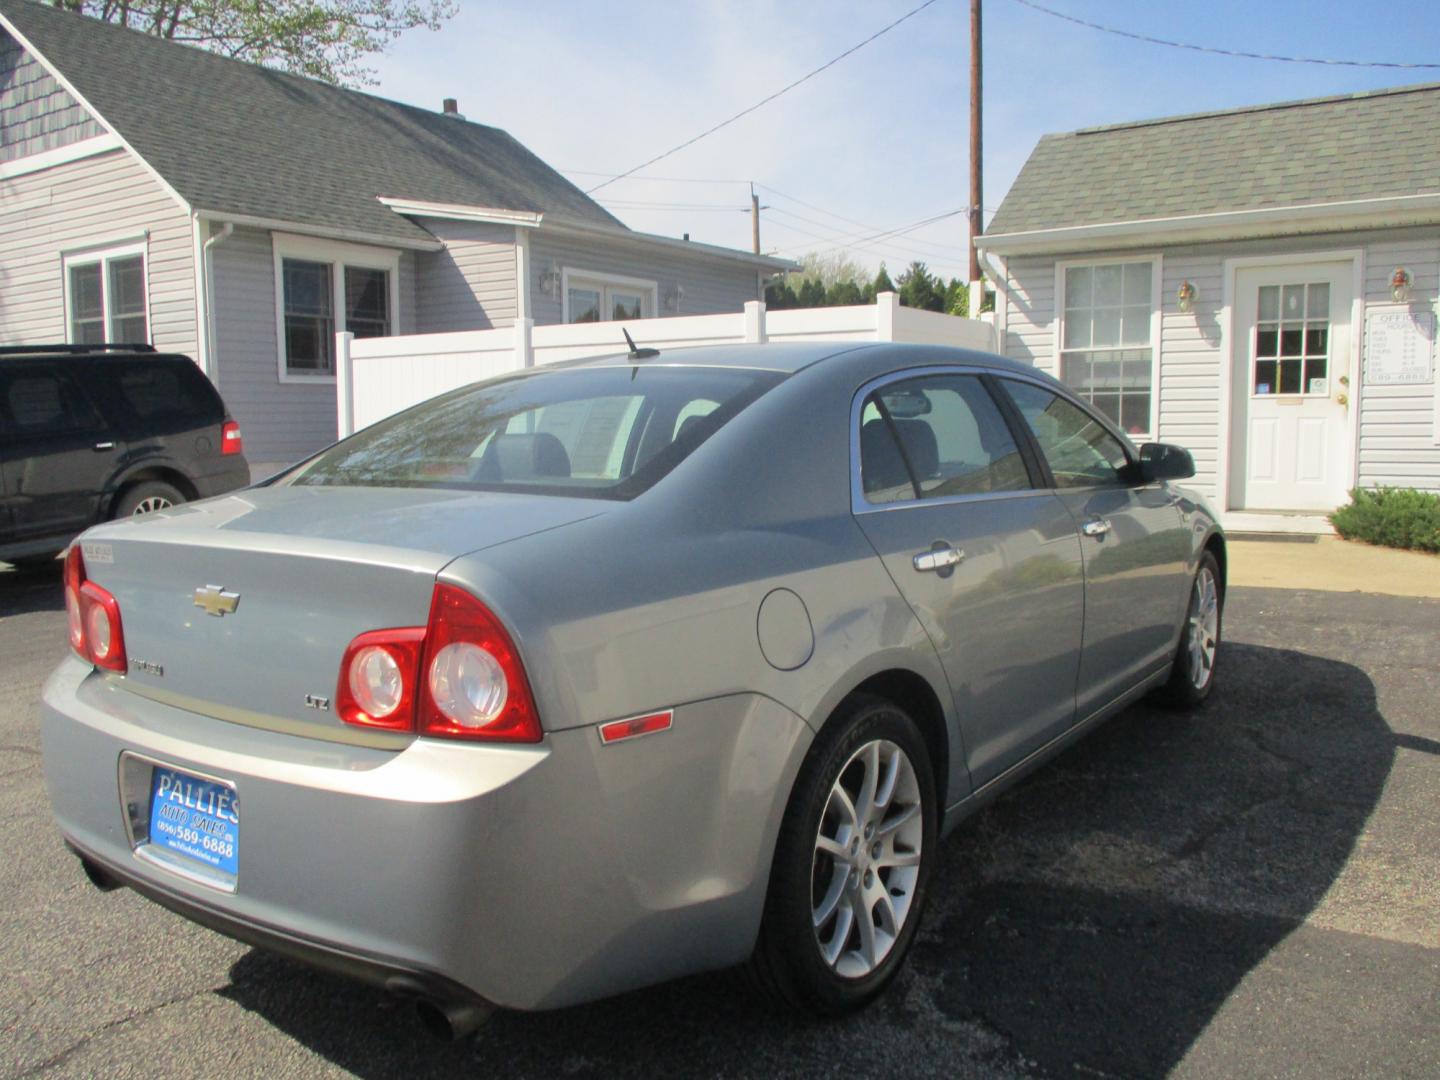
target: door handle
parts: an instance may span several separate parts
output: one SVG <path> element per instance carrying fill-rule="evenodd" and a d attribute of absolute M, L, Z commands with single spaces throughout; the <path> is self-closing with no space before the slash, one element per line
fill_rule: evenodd
<path fill-rule="evenodd" d="M 95 444 L 93 448 L 96 452 L 99 452 L 111 450 L 115 448 L 115 443 L 112 441 L 103 441 Z"/>
<path fill-rule="evenodd" d="M 1084 535 L 1097 538 L 1102 537 L 1109 533 L 1112 527 L 1109 520 L 1099 517 L 1094 517 L 1084 523 L 1081 528 Z"/>
<path fill-rule="evenodd" d="M 915 570 L 919 572 L 937 572 L 947 570 L 959 564 L 965 557 L 964 552 L 957 549 L 952 546 L 945 546 L 916 554 L 912 561 Z"/>

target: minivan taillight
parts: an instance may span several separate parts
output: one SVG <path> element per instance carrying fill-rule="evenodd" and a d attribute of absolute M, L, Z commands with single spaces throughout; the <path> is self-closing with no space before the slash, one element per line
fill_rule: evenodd
<path fill-rule="evenodd" d="M 77 543 L 68 550 L 65 562 L 64 583 L 68 633 L 71 646 L 80 657 L 96 666 L 124 674 L 127 666 L 120 609 L 115 597 L 107 590 L 86 578 L 81 547 Z"/>
<path fill-rule="evenodd" d="M 455 586 L 436 584 L 427 627 L 374 630 L 355 637 L 343 655 L 336 694 L 337 710 L 343 722 L 358 726 L 468 740 L 538 742 L 542 736 L 538 714 L 522 662 L 510 636 L 492 612 L 474 596 Z"/>
<path fill-rule="evenodd" d="M 240 426 L 237 421 L 227 419 L 222 426 L 221 447 L 222 456 L 243 453 L 243 441 Z"/>

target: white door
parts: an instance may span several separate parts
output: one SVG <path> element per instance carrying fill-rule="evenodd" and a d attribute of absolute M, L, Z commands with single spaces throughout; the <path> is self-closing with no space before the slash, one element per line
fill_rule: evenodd
<path fill-rule="evenodd" d="M 1237 271 L 1229 501 L 1232 509 L 1322 511 L 1334 509 L 1345 501 L 1350 472 L 1347 451 L 1347 399 L 1349 392 L 1352 265 L 1346 262 L 1244 269 Z"/>

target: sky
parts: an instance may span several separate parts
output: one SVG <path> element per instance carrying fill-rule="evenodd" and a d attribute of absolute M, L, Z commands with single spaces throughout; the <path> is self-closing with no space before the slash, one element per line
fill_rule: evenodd
<path fill-rule="evenodd" d="M 683 142 L 822 65 L 915 7 L 922 0 L 458 0 L 459 13 L 438 32 L 410 31 L 373 63 L 378 94 L 431 109 L 454 96 L 467 119 L 504 129 L 586 190 Z M 843 252 L 870 273 L 883 261 L 893 273 L 918 258 L 943 276 L 965 276 L 967 231 L 963 211 L 900 236 L 869 242 L 873 235 L 962 209 L 968 204 L 969 0 L 941 0 L 796 89 L 679 153 L 593 195 L 631 228 L 749 250 L 751 180 L 762 199 L 761 249 L 784 257 Z M 1041 134 L 1082 127 L 1440 80 L 1440 71 L 1265 62 L 1162 47 L 1090 30 L 1027 8 L 1015 0 L 984 0 L 984 204 L 989 219 Z M 1049 8 L 1133 32 L 1213 47 L 1262 53 L 1407 63 L 1440 63 L 1440 25 L 1435 0 L 1392 0 L 1384 4 L 1307 0 L 1038 0 Z"/>

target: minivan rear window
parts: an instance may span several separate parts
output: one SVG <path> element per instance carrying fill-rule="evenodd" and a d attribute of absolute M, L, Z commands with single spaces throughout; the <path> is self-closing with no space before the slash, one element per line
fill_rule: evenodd
<path fill-rule="evenodd" d="M 478 384 L 429 401 L 366 429 L 317 456 L 282 482 L 297 485 L 436 487 L 629 499 L 649 488 L 731 419 L 784 377 L 774 372 L 714 368 L 639 366 L 555 369 Z"/>

